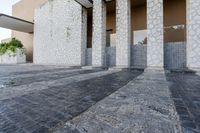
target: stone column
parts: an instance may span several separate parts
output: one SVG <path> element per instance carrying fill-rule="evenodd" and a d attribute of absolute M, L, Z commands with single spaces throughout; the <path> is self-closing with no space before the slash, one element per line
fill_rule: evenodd
<path fill-rule="evenodd" d="M 148 68 L 153 69 L 163 69 L 164 63 L 164 40 L 163 21 L 163 0 L 147 0 L 147 43 L 147 70 Z"/>
<path fill-rule="evenodd" d="M 126 68 L 130 67 L 130 62 L 131 42 L 131 5 L 130 0 L 116 0 L 116 67 L 119 67 Z"/>
<path fill-rule="evenodd" d="M 200 70 L 200 1 L 198 0 L 187 0 L 187 66 L 189 69 L 196 70 Z"/>
<path fill-rule="evenodd" d="M 86 10 L 83 6 L 82 9 L 82 24 L 81 35 L 82 39 L 81 40 L 81 64 L 82 66 L 86 65 L 86 55 L 87 41 L 87 8 Z"/>
<path fill-rule="evenodd" d="M 104 0 L 94 0 L 93 3 L 93 25 L 92 42 L 92 65 L 95 67 L 103 67 L 105 64 L 105 57 L 106 39 L 106 2 L 105 4 Z"/>

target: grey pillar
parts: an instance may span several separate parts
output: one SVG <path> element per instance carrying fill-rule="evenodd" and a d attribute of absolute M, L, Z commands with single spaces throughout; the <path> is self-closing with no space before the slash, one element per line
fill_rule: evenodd
<path fill-rule="evenodd" d="M 164 63 L 164 40 L 163 21 L 163 0 L 147 0 L 147 43 L 147 68 L 156 68 L 163 69 Z"/>
<path fill-rule="evenodd" d="M 81 64 L 82 66 L 86 65 L 86 55 L 87 41 L 87 9 L 83 8 L 82 9 L 82 23 L 81 38 L 82 36 L 81 43 Z"/>
<path fill-rule="evenodd" d="M 106 2 L 105 4 L 104 0 L 94 0 L 93 5 L 93 26 L 92 43 L 92 65 L 95 67 L 103 67 L 105 64 L 105 56 L 106 38 Z"/>
<path fill-rule="evenodd" d="M 187 66 L 189 69 L 196 70 L 200 70 L 200 1 L 198 0 L 187 0 Z"/>
<path fill-rule="evenodd" d="M 116 0 L 116 36 L 116 67 L 120 67 L 125 68 L 130 67 L 130 62 L 131 42 L 131 5 L 130 0 Z"/>

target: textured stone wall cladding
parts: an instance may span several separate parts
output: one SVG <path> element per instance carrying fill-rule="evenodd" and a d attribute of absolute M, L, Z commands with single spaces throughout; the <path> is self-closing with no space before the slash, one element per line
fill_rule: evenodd
<path fill-rule="evenodd" d="M 163 44 L 163 7 L 163 0 L 147 0 L 147 34 L 148 38 L 147 53 L 147 65 L 150 67 L 163 67 L 164 63 Z"/>
<path fill-rule="evenodd" d="M 86 65 L 86 56 L 87 42 L 87 9 L 83 8 L 82 9 L 82 32 L 81 30 L 82 35 L 82 39 L 80 40 L 82 40 L 81 45 L 81 65 Z"/>
<path fill-rule="evenodd" d="M 105 56 L 106 38 L 106 2 L 105 4 L 104 0 L 95 0 L 93 4 L 93 30 L 92 47 L 93 50 L 92 55 L 92 60 L 93 66 L 104 66 L 105 64 Z"/>
<path fill-rule="evenodd" d="M 131 36 L 131 13 L 130 0 L 116 0 L 116 7 L 117 11 L 116 16 L 117 20 L 116 21 L 116 65 L 119 66 L 129 67 L 130 65 L 130 58 Z"/>
<path fill-rule="evenodd" d="M 164 44 L 164 64 L 165 68 L 170 70 L 173 69 L 184 69 L 186 66 L 186 46 L 185 42 L 171 42 L 173 43 L 168 43 Z M 147 67 L 147 45 L 135 45 L 131 46 L 131 66 L 135 68 L 141 68 L 143 69 Z M 116 47 L 107 47 L 106 50 L 106 66 L 111 67 L 116 66 Z M 87 49 L 86 60 L 86 64 L 87 66 L 91 66 L 92 64 L 92 49 L 90 48 Z"/>
<path fill-rule="evenodd" d="M 0 55 L 0 64 L 19 64 L 26 63 L 26 55 L 25 55 L 23 50 L 19 49 L 18 50 L 17 48 L 16 53 L 17 54 L 11 55 L 7 53 L 6 53 L 2 55 Z"/>
<path fill-rule="evenodd" d="M 186 66 L 186 46 L 185 42 L 177 42 L 175 43 L 166 43 L 164 46 L 164 65 L 166 69 L 184 69 Z"/>
<path fill-rule="evenodd" d="M 146 68 L 147 64 L 147 45 L 133 45 L 131 51 L 132 49 L 131 54 L 131 66 L 135 67 L 136 68 Z"/>
<path fill-rule="evenodd" d="M 187 0 L 187 66 L 190 68 L 200 68 L 200 1 L 198 0 Z"/>
<path fill-rule="evenodd" d="M 171 42 L 173 43 L 168 43 L 164 44 L 164 65 L 166 69 L 184 69 L 186 66 L 186 43 L 184 42 Z M 132 45 L 131 58 L 131 66 L 133 66 L 135 68 L 146 68 L 147 66 L 147 45 L 134 45 L 133 47 Z"/>
<path fill-rule="evenodd" d="M 92 48 L 87 48 L 86 53 L 86 66 L 91 66 L 92 64 Z"/>
<path fill-rule="evenodd" d="M 106 62 L 105 66 L 110 67 L 116 66 L 116 48 L 114 47 L 106 47 L 105 49 L 106 53 L 106 57 L 105 62 Z M 92 48 L 88 48 L 87 50 L 86 57 L 86 64 L 87 66 L 91 66 L 92 64 Z"/>
<path fill-rule="evenodd" d="M 106 50 L 106 66 L 111 67 L 116 66 L 116 47 L 107 47 Z"/>
<path fill-rule="evenodd" d="M 55 64 L 76 65 L 80 65 L 84 64 L 83 62 L 84 58 L 81 57 L 84 53 L 85 42 L 83 40 L 85 35 L 81 32 L 85 29 L 82 29 L 83 23 L 82 18 L 83 20 L 82 13 L 83 13 L 81 5 L 73 0 L 50 0 L 42 6 L 36 9 L 35 15 L 34 38 L 34 63 L 39 64 Z"/>

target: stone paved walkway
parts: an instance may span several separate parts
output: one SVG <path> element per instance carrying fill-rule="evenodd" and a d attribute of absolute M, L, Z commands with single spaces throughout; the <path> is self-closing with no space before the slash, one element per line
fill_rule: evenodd
<path fill-rule="evenodd" d="M 92 107 L 87 111 L 70 121 L 66 123 L 63 129 L 58 129 L 55 133 L 177 133 L 181 132 L 174 105 L 169 93 L 168 84 L 166 80 L 164 73 L 159 73 L 144 73 L 136 78 L 120 89 Z"/>
<path fill-rule="evenodd" d="M 5 76 L 0 78 L 4 81 L 6 78 L 6 82 L 2 82 L 1 81 L 2 86 L 0 91 L 3 90 L 23 86 L 22 90 L 29 87 L 30 84 L 34 82 L 38 84 L 41 82 L 48 82 L 54 80 L 59 82 L 44 89 L 39 89 L 35 91 L 29 91 L 29 93 L 22 94 L 18 94 L 9 98 L 7 97 L 1 98 L 0 105 L 0 126 L 1 132 L 10 133 L 43 133 L 53 131 L 57 127 L 62 125 L 69 120 L 83 112 L 100 100 L 114 92 L 125 85 L 139 75 L 141 72 L 124 71 L 116 72 L 111 73 L 107 71 L 108 75 L 103 75 L 99 77 L 99 70 L 76 70 L 69 69 L 74 71 L 72 72 L 67 68 L 65 72 L 59 68 L 56 69 L 43 72 L 43 71 L 35 71 L 35 73 L 41 73 L 38 75 L 36 77 L 32 71 L 26 71 L 21 73 L 11 72 L 7 78 L 6 75 L 6 71 L 1 73 Z M 81 75 L 85 73 L 85 80 L 77 82 L 63 82 L 63 78 L 68 77 L 72 77 L 76 75 Z M 91 80 L 87 78 L 87 73 L 89 77 L 91 73 L 96 73 L 96 77 L 93 76 Z M 3 91 L 5 95 L 7 92 L 16 93 L 11 91 Z M 57 70 L 61 72 L 53 73 Z M 15 75 L 20 75 L 19 77 Z M 58 80 L 61 79 L 61 82 Z M 3 66 L 1 70 L 3 70 Z"/>
<path fill-rule="evenodd" d="M 60 66 L 38 66 L 28 64 L 24 65 L 13 65 L 9 66 L 5 65 L 0 65 L 0 133 L 47 133 L 51 132 L 60 133 L 180 133 L 200 133 L 200 76 L 193 74 L 167 73 L 157 72 L 124 71 L 116 70 L 111 70 L 107 71 L 92 69 L 94 70 L 88 70 L 77 68 L 68 68 Z"/>
<path fill-rule="evenodd" d="M 175 73 L 173 74 L 166 74 L 167 79 L 170 83 L 171 81 L 170 91 L 171 89 L 173 99 L 176 107 L 177 112 L 178 112 L 183 130 L 184 133 L 200 133 L 200 76 L 195 74 L 181 74 Z"/>

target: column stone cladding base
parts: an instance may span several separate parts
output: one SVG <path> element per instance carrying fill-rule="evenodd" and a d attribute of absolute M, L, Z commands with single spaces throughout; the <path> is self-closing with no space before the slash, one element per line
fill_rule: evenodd
<path fill-rule="evenodd" d="M 200 1 L 198 0 L 187 0 L 187 67 L 188 69 L 196 71 L 200 71 L 200 7 Z"/>
<path fill-rule="evenodd" d="M 85 57 L 86 49 L 86 45 L 87 27 L 83 27 L 87 25 L 87 13 L 85 9 L 79 4 L 73 0 L 49 0 L 43 5 L 37 8 L 35 12 L 34 39 L 34 64 L 58 65 L 75 66 L 80 66 L 85 65 Z"/>
<path fill-rule="evenodd" d="M 156 71 L 163 72 L 165 71 L 164 67 L 147 67 L 147 69 L 146 67 L 144 71 L 147 72 L 152 72 Z"/>

